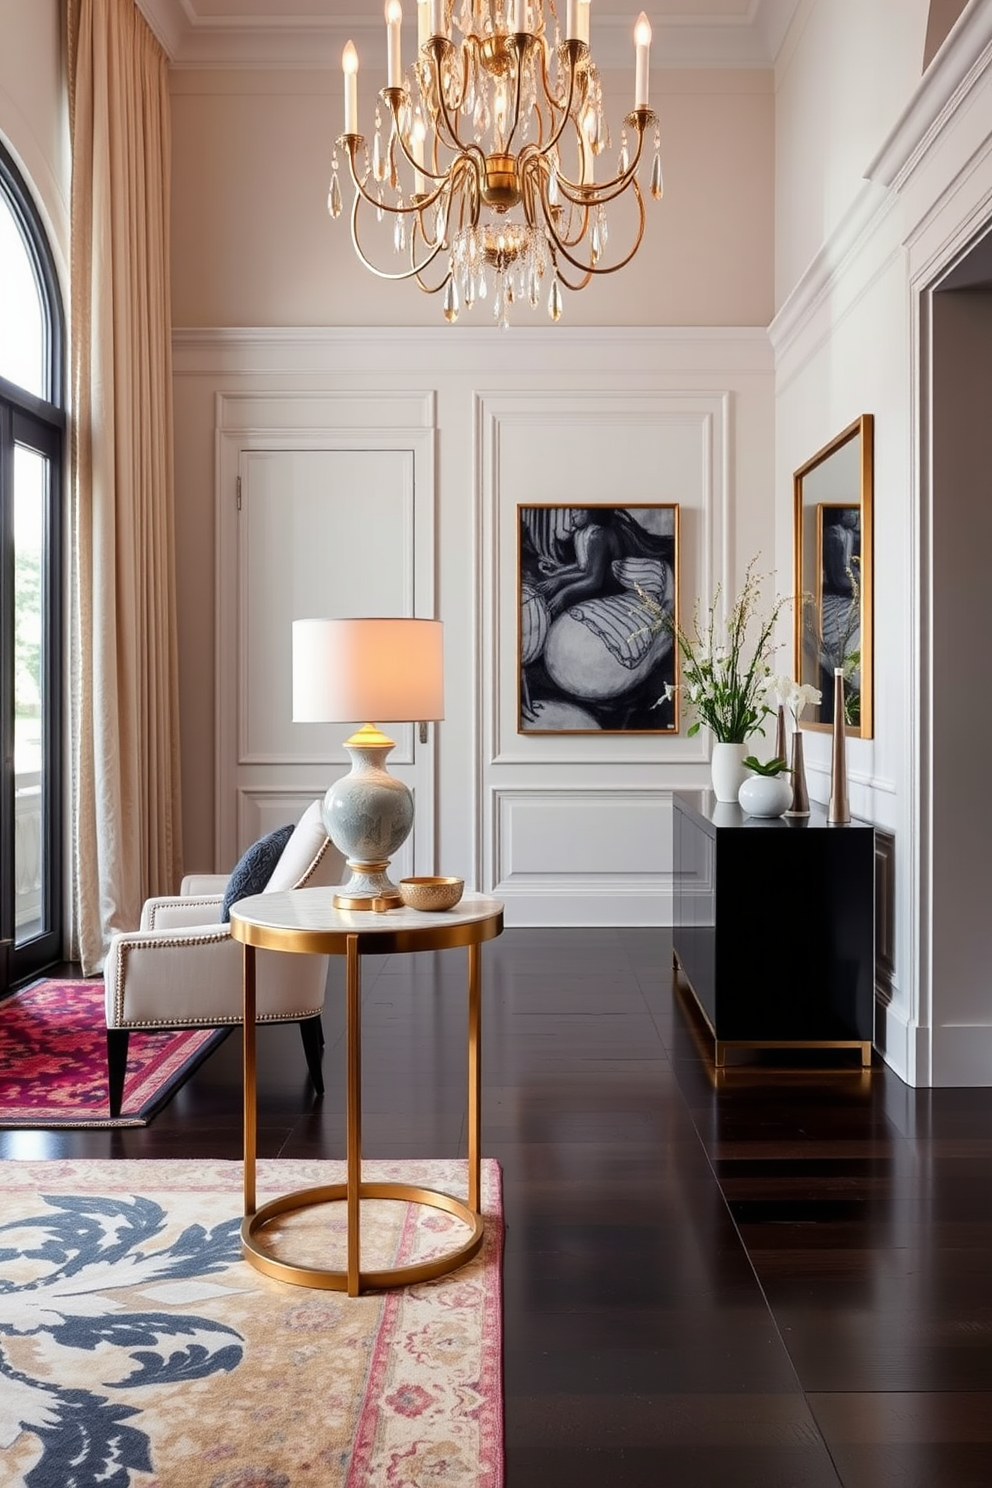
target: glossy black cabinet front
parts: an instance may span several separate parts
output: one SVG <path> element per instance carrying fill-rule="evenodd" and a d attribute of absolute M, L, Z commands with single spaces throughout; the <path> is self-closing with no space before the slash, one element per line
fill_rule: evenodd
<path fill-rule="evenodd" d="M 717 1064 L 722 1062 L 721 1044 L 870 1044 L 873 1037 L 874 991 L 874 827 L 861 821 L 830 827 L 823 808 L 814 804 L 809 818 L 761 820 L 749 817 L 737 806 L 718 803 L 710 792 L 674 792 L 674 952 L 717 1041 Z"/>

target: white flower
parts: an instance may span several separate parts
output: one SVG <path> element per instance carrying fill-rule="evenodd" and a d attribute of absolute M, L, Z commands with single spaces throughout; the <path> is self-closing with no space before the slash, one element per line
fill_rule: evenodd
<path fill-rule="evenodd" d="M 780 706 L 787 707 L 792 714 L 794 727 L 798 729 L 800 717 L 808 704 L 819 704 L 822 696 L 821 690 L 809 684 L 798 683 L 786 674 L 778 674 L 769 677 L 766 684 L 770 695 L 774 696 Z"/>
<path fill-rule="evenodd" d="M 774 695 L 777 705 L 782 706 L 791 706 L 793 693 L 796 685 L 791 677 L 786 674 L 772 674 L 767 677 L 766 686 L 769 693 Z"/>

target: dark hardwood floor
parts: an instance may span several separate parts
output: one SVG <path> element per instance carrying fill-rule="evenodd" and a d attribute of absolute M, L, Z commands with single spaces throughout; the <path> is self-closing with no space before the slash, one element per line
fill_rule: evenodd
<path fill-rule="evenodd" d="M 671 984 L 671 940 L 664 930 L 512 930 L 484 949 L 484 1150 L 503 1164 L 505 1218 L 505 1387 L 507 1484 L 512 1488 L 989 1488 L 992 1480 L 992 1090 L 911 1091 L 883 1066 L 788 1069 L 764 1062 L 715 1074 L 704 1032 Z M 464 1153 L 465 953 L 370 959 L 364 967 L 364 1145 L 368 1157 Z M 240 1155 L 240 1038 L 235 1034 L 208 1060 L 148 1128 L 109 1132 L 0 1132 L 0 1157 Z M 335 964 L 325 1020 L 325 1098 L 312 1101 L 296 1027 L 260 1031 L 259 1152 L 264 1156 L 344 1155 L 341 966 Z"/>

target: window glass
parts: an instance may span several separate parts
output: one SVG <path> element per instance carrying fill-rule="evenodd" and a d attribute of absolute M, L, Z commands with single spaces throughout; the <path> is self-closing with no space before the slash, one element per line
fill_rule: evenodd
<path fill-rule="evenodd" d="M 17 222 L 2 191 L 0 191 L 0 376 L 40 397 L 47 397 L 45 373 L 46 361 L 46 324 L 40 289 L 34 267 Z"/>

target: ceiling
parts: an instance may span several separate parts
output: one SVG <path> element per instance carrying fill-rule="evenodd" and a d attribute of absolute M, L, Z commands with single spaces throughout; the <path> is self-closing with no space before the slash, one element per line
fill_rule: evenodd
<path fill-rule="evenodd" d="M 136 0 L 176 67 L 321 67 L 338 65 L 342 43 L 352 36 L 357 42 L 385 41 L 380 0 L 295 0 Z M 652 63 L 657 68 L 728 67 L 772 67 L 800 0 L 592 0 L 592 44 L 601 67 L 633 65 L 632 27 L 643 3 L 653 27 Z M 413 46 L 416 9 L 414 0 L 407 0 L 404 30 Z"/>

